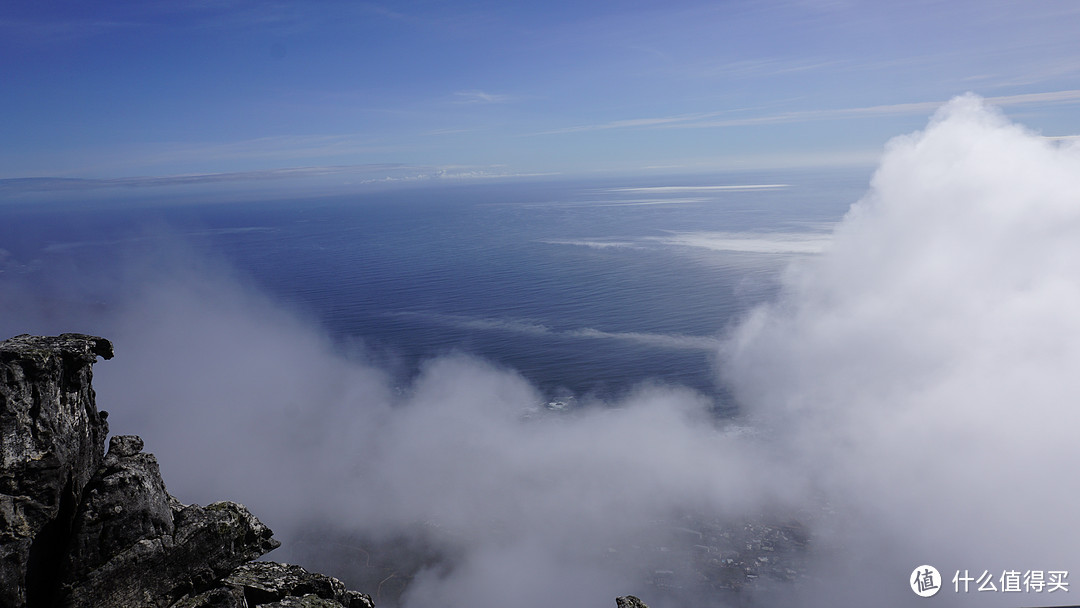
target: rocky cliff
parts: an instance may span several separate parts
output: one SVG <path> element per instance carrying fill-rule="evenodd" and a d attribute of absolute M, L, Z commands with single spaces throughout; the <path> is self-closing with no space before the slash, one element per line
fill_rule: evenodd
<path fill-rule="evenodd" d="M 250 561 L 279 546 L 271 531 L 241 505 L 225 501 L 203 506 L 182 504 L 167 492 L 154 456 L 143 452 L 143 441 L 135 436 L 112 436 L 106 454 L 107 413 L 96 408 L 91 369 L 98 357 L 113 357 L 109 340 L 75 333 L 54 337 L 18 336 L 0 343 L 0 608 L 111 608 L 115 607 L 238 608 L 271 607 L 372 608 L 370 596 L 347 590 L 341 581 L 291 565 Z"/>

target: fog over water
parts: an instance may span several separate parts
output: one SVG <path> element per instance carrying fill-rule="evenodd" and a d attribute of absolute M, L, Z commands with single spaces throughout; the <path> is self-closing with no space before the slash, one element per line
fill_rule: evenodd
<path fill-rule="evenodd" d="M 112 412 L 113 432 L 141 434 L 160 461 L 170 491 L 185 501 L 241 500 L 286 543 L 271 559 L 302 560 L 311 549 L 310 531 L 328 526 L 355 539 L 419 538 L 446 559 L 418 572 L 401 600 L 406 607 L 609 606 L 616 595 L 636 593 L 652 606 L 710 605 L 717 597 L 690 599 L 655 594 L 623 548 L 629 539 L 648 536 L 655 522 L 695 511 L 737 521 L 760 512 L 798 519 L 809 526 L 811 566 L 799 581 L 756 598 L 759 605 L 906 605 L 917 600 L 907 585 L 913 567 L 932 563 L 947 578 L 934 603 L 978 606 L 1063 604 L 1076 593 L 955 593 L 950 579 L 955 571 L 1080 571 L 1076 517 L 1080 364 L 1080 147 L 1038 137 L 969 94 L 942 107 L 923 131 L 891 140 L 869 187 L 827 239 L 819 233 L 782 234 L 771 240 L 729 232 L 688 230 L 636 240 L 620 235 L 574 235 L 535 244 L 608 254 L 662 245 L 714 251 L 795 254 L 773 297 L 719 335 L 722 324 L 694 333 L 561 328 L 525 320 L 471 319 L 444 313 L 439 322 L 522 335 L 587 340 L 586 345 L 641 342 L 679 352 L 711 350 L 716 378 L 738 403 L 736 418 L 715 416 L 715 395 L 646 378 L 615 395 L 582 394 L 568 413 L 546 411 L 551 394 L 505 364 L 456 351 L 428 359 L 403 383 L 393 358 L 360 342 L 343 346 L 307 315 L 274 299 L 244 276 L 178 243 L 163 266 L 125 269 L 123 297 L 107 306 L 43 309 L 25 292 L 9 259 L 3 292 L 4 332 L 91 330 L 114 340 L 118 357 L 95 368 L 99 406 Z M 75 304 L 103 286 L 74 284 L 57 290 Z M 414 318 L 425 311 L 405 310 L 396 317 Z"/>

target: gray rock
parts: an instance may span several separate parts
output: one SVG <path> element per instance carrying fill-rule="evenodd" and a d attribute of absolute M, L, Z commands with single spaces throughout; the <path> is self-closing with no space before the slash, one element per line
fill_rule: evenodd
<path fill-rule="evenodd" d="M 139 541 L 173 535 L 175 529 L 169 495 L 161 478 L 158 465 L 153 455 L 140 453 L 143 443 L 137 436 L 114 436 L 101 468 L 88 486 L 72 529 L 65 578 L 68 585 L 84 577 Z"/>
<path fill-rule="evenodd" d="M 648 606 L 638 598 L 632 595 L 617 597 L 616 602 L 617 608 L 648 608 Z"/>
<path fill-rule="evenodd" d="M 134 456 L 142 452 L 144 447 L 144 443 L 142 439 L 135 435 L 121 435 L 111 437 L 108 451 L 106 455 L 106 462 L 111 457 L 115 459 L 126 457 Z"/>
<path fill-rule="evenodd" d="M 174 604 L 169 608 L 250 608 L 243 594 L 243 590 L 237 587 L 220 587 L 192 596 L 186 596 Z"/>
<path fill-rule="evenodd" d="M 272 562 L 252 562 L 239 567 L 225 580 L 226 584 L 232 585 L 242 588 L 249 604 L 259 606 L 266 605 L 278 605 L 271 602 L 292 601 L 296 599 L 311 596 L 334 602 L 332 605 L 348 608 L 373 608 L 374 604 L 369 596 L 353 591 L 349 591 L 340 580 L 317 573 L 312 573 L 299 566 Z M 315 606 L 321 604 L 309 604 Z"/>
<path fill-rule="evenodd" d="M 236 585 L 243 588 L 246 596 L 255 604 L 262 604 L 282 599 L 288 596 L 299 596 L 314 594 L 322 598 L 335 599 L 346 592 L 345 586 L 341 581 L 324 575 L 311 573 L 299 566 L 273 562 L 251 562 L 236 569 L 225 581 L 229 584 Z"/>
<path fill-rule="evenodd" d="M 293 596 L 284 598 L 281 601 L 268 604 L 259 604 L 260 608 L 342 608 L 342 604 L 335 601 L 322 598 L 314 594 L 310 594 L 300 597 Z"/>
<path fill-rule="evenodd" d="M 347 600 L 342 603 L 348 608 L 374 608 L 374 603 L 370 595 L 351 590 L 347 590 L 345 598 Z"/>
<path fill-rule="evenodd" d="M 77 571 L 65 586 L 66 598 L 63 605 L 73 608 L 117 608 L 131 606 L 169 606 L 186 596 L 196 595 L 220 585 L 222 580 L 238 566 L 281 545 L 272 538 L 272 532 L 241 505 L 229 502 L 219 502 L 203 507 L 192 505 L 173 510 L 172 533 L 146 536 L 122 548 L 91 571 Z M 148 505 L 147 510 L 131 518 L 139 524 L 155 524 L 153 510 L 166 497 L 155 497 Z"/>
<path fill-rule="evenodd" d="M 0 342 L 0 606 L 51 605 L 54 601 L 71 526 L 84 489 L 102 461 L 104 440 L 109 429 L 103 412 L 98 412 L 91 383 L 91 367 L 97 357 L 112 358 L 112 344 L 106 339 L 78 334 L 65 334 L 51 338 L 22 335 Z"/>

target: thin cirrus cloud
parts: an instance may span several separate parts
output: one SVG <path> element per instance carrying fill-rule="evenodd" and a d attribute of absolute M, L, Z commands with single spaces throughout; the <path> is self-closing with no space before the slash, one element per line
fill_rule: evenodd
<path fill-rule="evenodd" d="M 114 33 L 119 30 L 136 28 L 142 25 L 134 21 L 102 19 L 72 19 L 56 21 L 40 21 L 25 19 L 0 19 L 0 32 L 8 44 L 15 43 L 38 47 Z"/>
<path fill-rule="evenodd" d="M 125 146 L 96 155 L 92 163 L 82 167 L 77 174 L 80 178 L 90 174 L 108 175 L 120 168 L 127 176 L 103 180 L 88 179 L 86 183 L 95 182 L 131 181 L 141 185 L 148 181 L 174 181 L 178 178 L 188 181 L 231 181 L 235 178 L 277 177 L 284 173 L 336 170 L 343 166 L 397 165 L 402 163 L 360 163 L 355 160 L 366 155 L 385 157 L 400 152 L 402 146 L 376 143 L 358 134 L 337 135 L 319 134 L 315 135 L 285 135 L 219 142 L 163 142 Z M 147 167 L 146 173 L 159 173 L 148 177 L 131 177 L 134 167 Z M 43 170 L 43 175 L 63 175 L 72 171 Z M 222 171 L 224 163 L 236 163 L 238 171 Z M 253 167 L 252 163 L 274 163 L 277 167 Z M 167 167 L 166 171 L 157 172 L 152 167 Z M 297 167 L 304 164 L 317 165 L 319 167 Z"/>
<path fill-rule="evenodd" d="M 456 103 L 477 104 L 490 104 L 505 103 L 514 100 L 513 95 L 503 94 L 496 94 L 474 89 L 475 90 L 468 90 L 458 91 L 454 93 Z"/>
<path fill-rule="evenodd" d="M 835 109 L 795 111 L 739 118 L 719 119 L 722 115 L 730 113 L 725 111 L 685 114 L 666 117 L 660 117 L 629 119 L 589 125 L 581 125 L 535 133 L 532 135 L 548 135 L 614 129 L 639 128 L 714 128 L 803 122 L 892 115 L 914 115 L 931 113 L 943 105 L 941 101 L 928 101 Z M 1080 89 L 990 97 L 986 101 L 999 106 L 1019 106 L 1039 104 L 1071 104 L 1080 102 Z"/>
<path fill-rule="evenodd" d="M 175 186 L 192 186 L 241 182 L 254 182 L 338 176 L 347 180 L 346 184 L 361 184 L 456 179 L 492 179 L 551 175 L 536 173 L 511 173 L 497 166 L 431 166 L 394 163 L 297 167 L 235 172 L 182 174 L 101 179 L 50 177 L 0 179 L 0 194 L 13 196 L 42 192 L 82 192 L 92 190 L 136 189 Z"/>
<path fill-rule="evenodd" d="M 230 142 L 197 144 L 180 144 L 166 145 L 149 159 L 153 162 L 171 162 L 201 159 L 228 160 L 257 158 L 268 159 L 313 158 L 387 150 L 386 146 L 373 145 L 367 138 L 354 134 L 343 134 L 339 135 L 290 135 L 270 136 Z"/>
<path fill-rule="evenodd" d="M 215 173 L 201 173 L 178 175 L 131 177 L 104 179 L 48 177 L 0 179 L 0 192 L 11 193 L 37 191 L 80 190 L 121 187 L 126 188 L 133 188 L 182 185 L 307 177 L 351 173 L 381 173 L 406 170 L 420 171 L 422 168 L 391 164 L 374 165 L 305 167 L 239 172 Z"/>

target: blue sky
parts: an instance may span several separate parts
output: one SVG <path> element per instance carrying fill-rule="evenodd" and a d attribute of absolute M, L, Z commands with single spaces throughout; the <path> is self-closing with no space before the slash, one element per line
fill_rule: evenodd
<path fill-rule="evenodd" d="M 873 164 L 887 138 L 921 128 L 940 102 L 971 90 L 999 104 L 1011 117 L 1050 137 L 1080 134 L 1080 3 L 1054 0 L 1011 2 L 954 0 L 894 2 L 847 0 L 544 2 L 337 2 L 190 1 L 74 2 L 8 0 L 0 8 L 0 179 L 50 177 L 116 180 L 236 173 L 246 177 L 319 171 L 379 176 L 706 172 L 730 169 Z"/>

